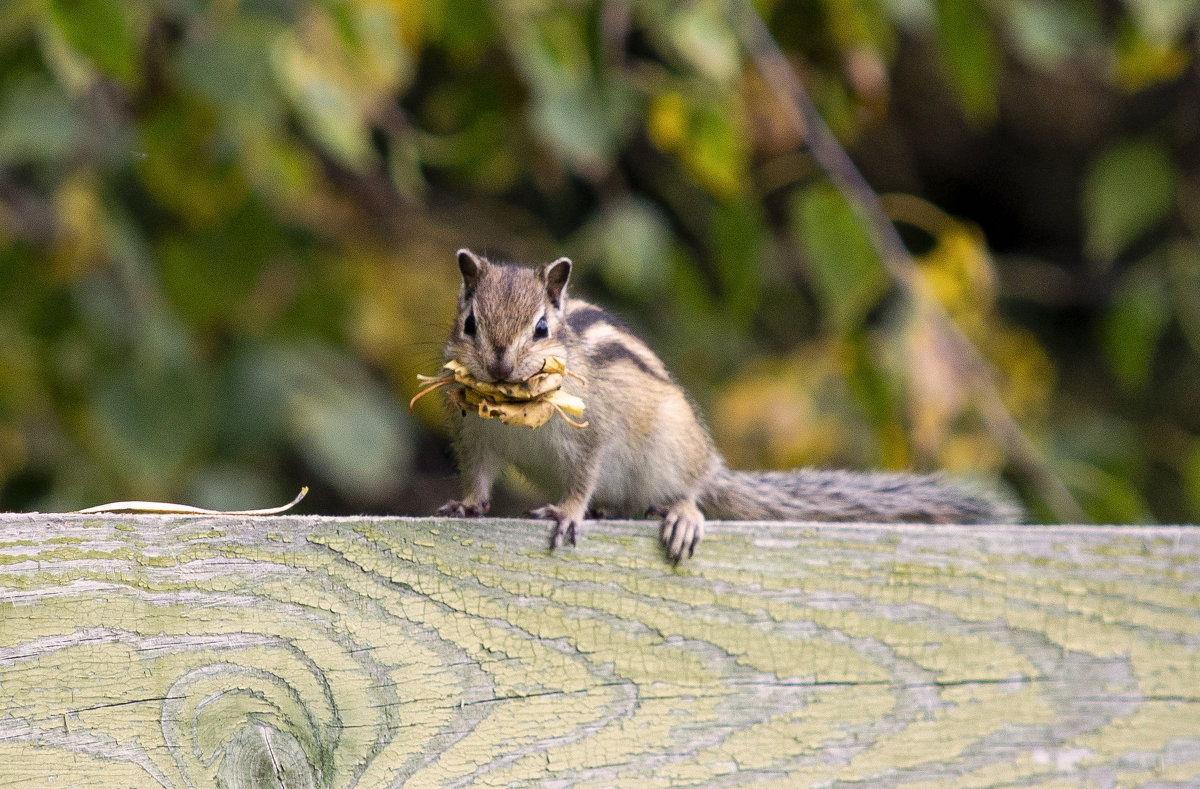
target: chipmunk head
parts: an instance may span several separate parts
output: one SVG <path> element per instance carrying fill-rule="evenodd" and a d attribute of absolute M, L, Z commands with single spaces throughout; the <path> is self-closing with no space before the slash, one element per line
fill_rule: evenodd
<path fill-rule="evenodd" d="M 479 381 L 522 381 L 539 370 L 547 356 L 566 356 L 566 350 L 561 339 L 567 285 L 572 265 L 568 258 L 563 257 L 535 269 L 492 262 L 468 249 L 460 249 L 456 255 L 463 281 L 459 293 L 456 324 L 445 349 L 445 357 L 463 363 Z"/>

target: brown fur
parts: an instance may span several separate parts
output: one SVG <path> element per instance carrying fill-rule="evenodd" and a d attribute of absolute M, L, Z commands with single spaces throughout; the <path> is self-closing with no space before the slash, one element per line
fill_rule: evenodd
<path fill-rule="evenodd" d="M 572 541 L 589 508 L 632 517 L 652 510 L 664 516 L 662 542 L 675 561 L 692 552 L 703 533 L 704 514 L 714 518 L 942 522 L 1012 521 L 1016 512 L 992 498 L 928 476 L 837 471 L 737 472 L 726 469 L 692 403 L 653 351 L 618 321 L 591 304 L 566 296 L 571 263 L 565 257 L 537 269 L 494 263 L 465 249 L 457 255 L 463 276 L 457 322 L 444 350 L 445 359 L 460 361 L 480 380 L 495 380 L 490 372 L 511 369 L 510 380 L 527 378 L 552 354 L 589 381 L 586 387 L 569 377 L 563 388 L 584 399 L 588 428 L 574 429 L 555 419 L 535 431 L 454 412 L 454 442 L 464 481 L 464 500 L 450 502 L 438 512 L 462 516 L 486 514 L 494 478 L 510 463 L 560 493 L 559 503 L 535 510 L 534 515 L 555 520 L 550 546 Z M 539 318 L 545 318 L 549 337 L 535 340 L 533 330 Z M 469 314 L 475 317 L 475 335 L 469 337 L 463 328 Z"/>

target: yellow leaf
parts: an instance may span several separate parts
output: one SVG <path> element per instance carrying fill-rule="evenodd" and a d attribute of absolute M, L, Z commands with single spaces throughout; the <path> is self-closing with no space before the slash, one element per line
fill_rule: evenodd
<path fill-rule="evenodd" d="M 677 151 L 686 140 L 688 124 L 688 111 L 684 97 L 675 90 L 655 96 L 650 105 L 648 115 L 648 131 L 651 141 L 661 150 L 667 152 Z"/>
<path fill-rule="evenodd" d="M 577 421 L 571 417 L 581 417 L 584 407 L 583 399 L 560 390 L 565 376 L 571 376 L 586 385 L 586 379 L 567 369 L 564 361 L 558 357 L 550 356 L 544 360 L 542 368 L 525 380 L 516 382 L 479 382 L 465 366 L 454 360 L 447 362 L 438 376 L 417 376 L 423 387 L 411 400 L 409 406 L 411 411 L 417 401 L 434 390 L 454 384 L 455 388 L 446 390 L 450 401 L 462 411 L 475 410 L 481 418 L 496 418 L 506 424 L 536 428 L 546 423 L 556 411 L 569 425 L 578 428 L 587 427 L 589 423 Z"/>

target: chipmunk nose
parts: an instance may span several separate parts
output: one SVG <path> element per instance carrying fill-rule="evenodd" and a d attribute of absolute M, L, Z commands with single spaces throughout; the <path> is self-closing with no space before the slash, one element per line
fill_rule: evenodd
<path fill-rule="evenodd" d="M 513 371 L 513 365 L 503 357 L 504 348 L 496 348 L 497 354 L 495 358 L 487 364 L 487 371 L 494 381 L 500 381 L 507 380 Z"/>

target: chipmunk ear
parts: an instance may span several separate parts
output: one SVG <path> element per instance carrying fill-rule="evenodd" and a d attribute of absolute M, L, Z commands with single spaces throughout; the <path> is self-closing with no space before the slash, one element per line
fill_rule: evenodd
<path fill-rule="evenodd" d="M 561 308 L 566 285 L 571 272 L 572 262 L 565 256 L 560 258 L 544 266 L 541 273 L 545 282 L 547 294 L 552 304 L 557 308 Z"/>
<path fill-rule="evenodd" d="M 467 248 L 457 250 L 456 256 L 466 292 L 470 293 L 474 290 L 479 278 L 487 267 L 487 261 Z"/>

